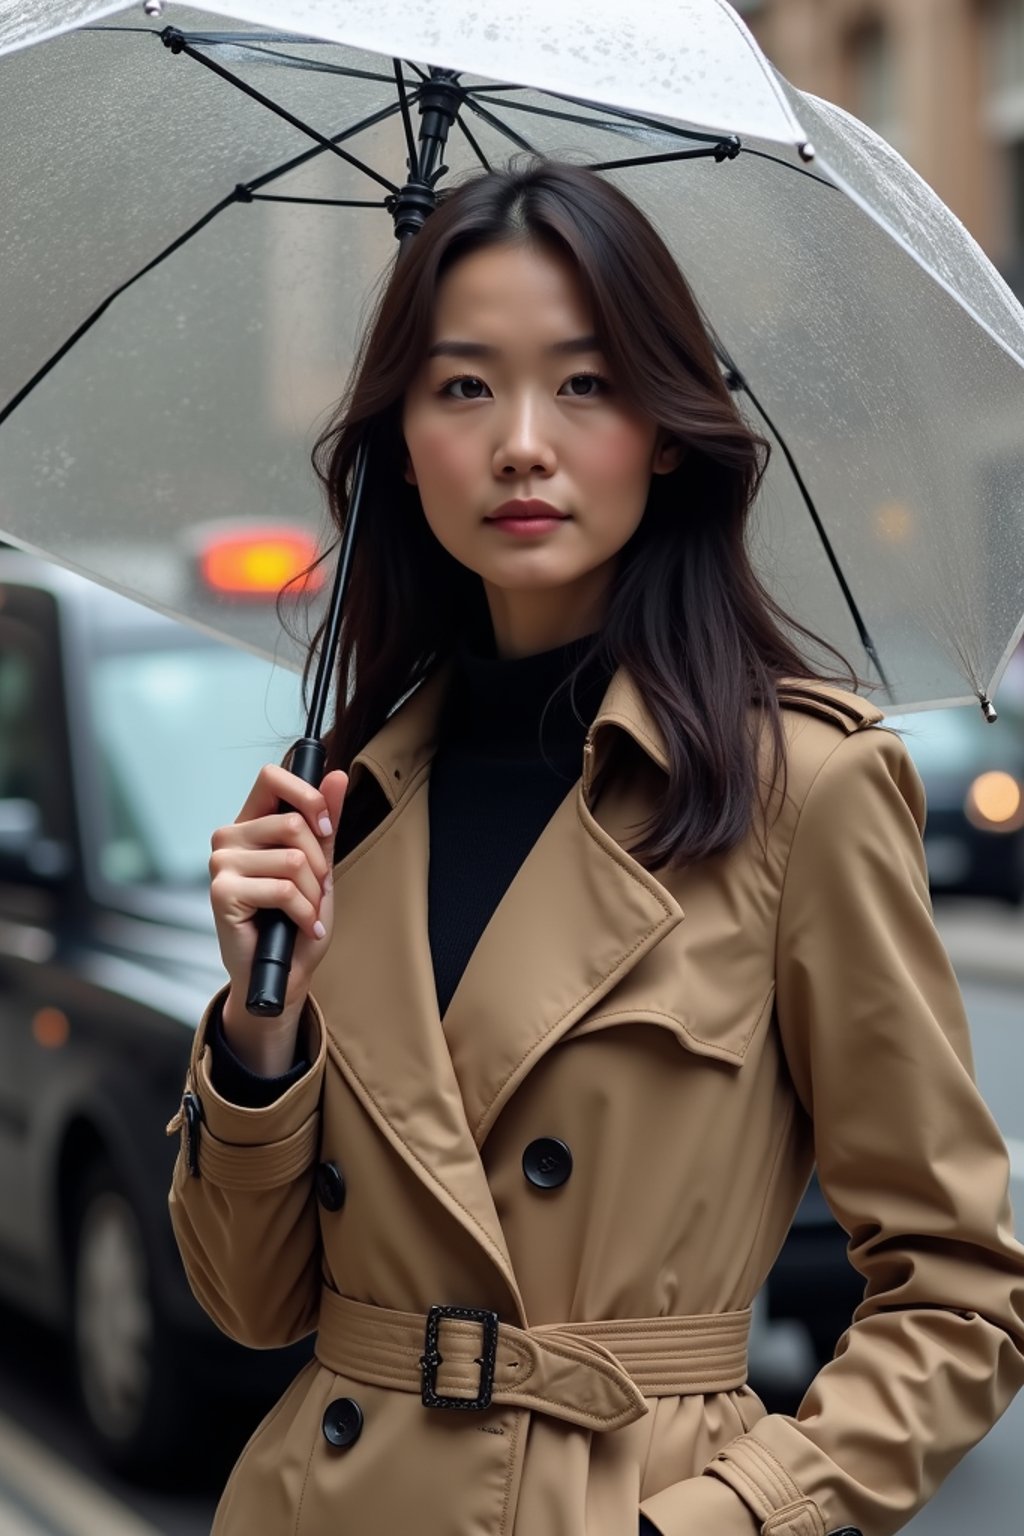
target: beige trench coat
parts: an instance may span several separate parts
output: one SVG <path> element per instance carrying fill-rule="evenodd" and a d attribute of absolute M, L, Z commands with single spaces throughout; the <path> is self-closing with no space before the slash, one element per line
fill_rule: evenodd
<path fill-rule="evenodd" d="M 236 1108 L 213 1091 L 202 1022 L 187 1082 L 202 1110 L 167 1127 L 183 1136 L 169 1206 L 193 1292 L 222 1329 L 250 1346 L 281 1346 L 319 1328 L 317 1352 L 244 1449 L 217 1509 L 215 1536 L 636 1536 L 639 1506 L 665 1536 L 822 1536 L 840 1530 L 882 1536 L 900 1529 L 1007 1407 L 1024 1380 L 1024 1250 L 1013 1239 L 1006 1148 L 976 1087 L 962 1001 L 931 916 L 921 838 L 924 795 L 905 748 L 870 704 L 836 689 L 787 686 L 788 791 L 782 808 L 732 852 L 656 878 L 625 852 L 664 782 L 665 745 L 624 669 L 613 678 L 587 740 L 581 774 L 525 860 L 482 936 L 442 1021 L 438 1013 L 427 935 L 428 775 L 447 672 L 441 668 L 394 713 L 352 767 L 380 783 L 381 822 L 335 868 L 336 928 L 305 1021 L 312 1070 L 267 1109 Z M 814 1163 L 866 1285 L 863 1303 L 794 1417 L 770 1414 L 744 1381 L 748 1311 L 783 1242 Z M 501 1323 L 439 1316 L 433 1349 L 425 1328 L 432 1306 L 482 1309 Z M 621 771 L 592 806 L 594 773 L 614 746 Z M 425 1406 L 424 1387 L 448 1403 L 493 1393 L 488 1408 Z M 545 1137 L 565 1144 L 566 1154 L 536 1148 Z"/>

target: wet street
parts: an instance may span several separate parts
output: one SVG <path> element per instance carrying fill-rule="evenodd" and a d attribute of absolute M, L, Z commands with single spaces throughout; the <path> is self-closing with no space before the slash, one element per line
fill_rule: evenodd
<path fill-rule="evenodd" d="M 205 1536 L 220 1487 L 230 1466 L 239 1431 L 216 1437 L 207 1456 L 182 1469 L 175 1488 L 167 1490 L 139 1490 L 101 1471 L 81 1441 L 67 1387 L 60 1344 L 12 1312 L 0 1310 L 0 1536 Z M 959 903 L 938 908 L 940 923 L 959 974 L 971 1017 L 979 1082 L 1011 1149 L 1018 1234 L 1024 1224 L 1024 985 L 1024 919 L 996 907 Z M 906 1529 L 916 1536 L 960 1536 L 973 1527 L 985 1536 L 1020 1536 L 1024 1506 L 1024 1393 L 992 1433 L 962 1463 L 929 1506 Z"/>

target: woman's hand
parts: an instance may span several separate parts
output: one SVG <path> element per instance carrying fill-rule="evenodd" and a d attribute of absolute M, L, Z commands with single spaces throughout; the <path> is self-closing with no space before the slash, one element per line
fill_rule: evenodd
<path fill-rule="evenodd" d="M 210 864 L 210 894 L 222 959 L 231 983 L 223 1014 L 224 1032 L 232 1048 L 249 1068 L 264 1075 L 280 1075 L 292 1066 L 298 1023 L 312 976 L 329 943 L 333 924 L 333 899 L 330 887 L 334 843 L 348 782 L 347 775 L 338 770 L 328 773 L 317 790 L 280 766 L 271 764 L 262 769 L 235 822 L 213 832 Z M 283 1012 L 275 1020 L 249 1016 L 244 1005 L 257 938 L 255 918 L 259 910 L 280 909 L 296 924 L 297 934 Z M 279 812 L 280 800 L 294 809 Z"/>

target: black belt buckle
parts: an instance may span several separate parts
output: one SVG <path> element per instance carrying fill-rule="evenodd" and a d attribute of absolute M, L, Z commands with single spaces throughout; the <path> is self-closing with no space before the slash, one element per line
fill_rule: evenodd
<path fill-rule="evenodd" d="M 472 1410 L 486 1409 L 490 1404 L 493 1391 L 499 1320 L 497 1313 L 489 1310 L 447 1305 L 435 1305 L 430 1308 L 427 1316 L 424 1353 L 420 1361 L 422 1372 L 421 1402 L 426 1407 Z M 444 1359 L 438 1351 L 439 1326 L 442 1318 L 479 1322 L 482 1329 L 482 1350 L 478 1362 L 481 1368 L 478 1395 L 472 1399 L 451 1397 L 438 1394 L 436 1387 L 438 1367 Z"/>

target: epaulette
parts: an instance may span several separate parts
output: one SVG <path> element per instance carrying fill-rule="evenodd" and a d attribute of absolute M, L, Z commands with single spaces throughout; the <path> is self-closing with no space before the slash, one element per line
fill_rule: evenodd
<path fill-rule="evenodd" d="M 777 685 L 777 693 L 780 705 L 815 716 L 837 726 L 849 734 L 868 726 L 877 724 L 885 718 L 883 711 L 875 705 L 855 694 L 837 686 L 808 679 L 781 679 Z"/>

